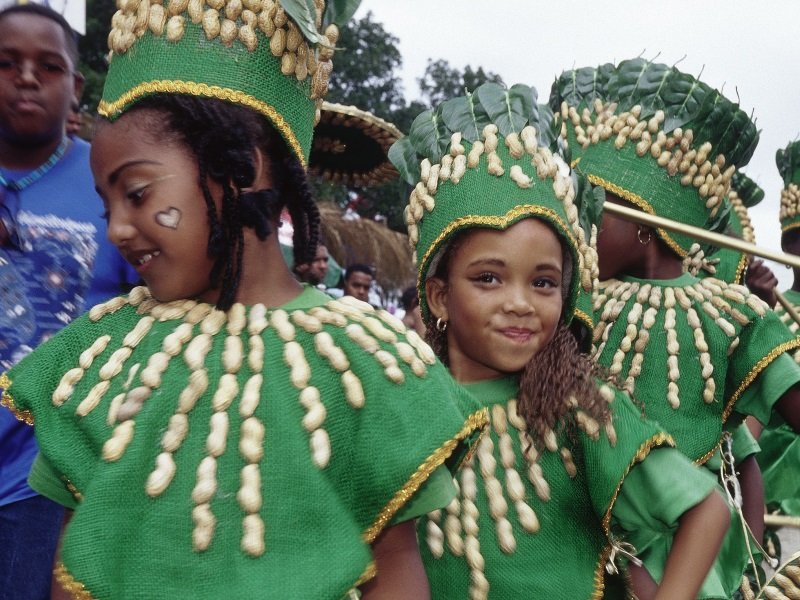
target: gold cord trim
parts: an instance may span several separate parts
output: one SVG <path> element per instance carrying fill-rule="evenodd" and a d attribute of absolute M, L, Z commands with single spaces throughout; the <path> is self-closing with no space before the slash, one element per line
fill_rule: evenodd
<path fill-rule="evenodd" d="M 11 384 L 11 380 L 5 372 L 0 377 L 0 388 L 2 388 L 2 395 L 0 395 L 0 405 L 5 407 L 10 410 L 16 419 L 28 425 L 33 426 L 34 424 L 34 417 L 31 411 L 19 409 L 16 405 L 11 394 L 7 391 Z"/>
<path fill-rule="evenodd" d="M 587 177 L 592 184 L 597 185 L 601 187 L 636 206 L 649 214 L 656 215 L 654 208 L 642 197 L 611 182 L 592 174 L 588 174 Z M 688 254 L 670 235 L 667 231 L 661 228 L 656 228 L 658 234 L 670 248 L 681 258 L 685 258 Z"/>
<path fill-rule="evenodd" d="M 591 596 L 591 600 L 602 600 L 604 593 L 604 582 L 605 578 L 604 574 L 605 570 L 605 565 L 609 559 L 613 545 L 609 544 L 605 546 L 600 555 L 594 574 L 594 588 Z"/>
<path fill-rule="evenodd" d="M 585 312 L 577 308 L 573 312 L 575 318 L 579 319 L 581 321 L 586 325 L 587 325 L 592 331 L 594 327 L 594 323 L 592 318 Z"/>
<path fill-rule="evenodd" d="M 443 240 L 455 231 L 466 226 L 475 226 L 507 228 L 511 222 L 516 220 L 525 215 L 534 216 L 545 216 L 557 223 L 568 240 L 573 249 L 577 249 L 578 245 L 570 228 L 564 222 L 554 210 L 536 205 L 525 204 L 516 206 L 510 210 L 503 216 L 467 215 L 454 220 L 448 224 L 429 246 L 420 264 L 426 266 L 425 271 L 432 256 L 438 249 Z M 422 269 L 420 269 L 418 277 L 422 277 Z M 418 288 L 420 283 L 418 279 Z"/>
<path fill-rule="evenodd" d="M 459 443 L 477 429 L 485 427 L 489 422 L 488 410 L 483 408 L 468 417 L 463 427 L 454 438 L 447 441 L 422 463 L 403 486 L 381 511 L 373 523 L 363 534 L 364 541 L 369 544 L 375 540 L 399 509 L 402 508 L 428 478 L 434 470 L 444 463 L 446 459 L 450 457 Z"/>
<path fill-rule="evenodd" d="M 800 347 L 800 338 L 798 338 L 779 345 L 771 351 L 756 364 L 742 381 L 742 382 L 726 404 L 725 408 L 722 415 L 722 422 L 725 423 L 732 412 L 735 404 L 741 395 L 763 370 L 776 358 L 787 351 Z"/>
<path fill-rule="evenodd" d="M 742 254 L 738 263 L 733 282 L 735 284 L 743 284 L 743 280 L 745 271 L 749 263 L 748 255 Z"/>
<path fill-rule="evenodd" d="M 612 496 L 602 521 L 603 528 L 607 536 L 610 535 L 610 529 L 611 513 L 622 486 L 625 478 L 633 467 L 647 457 L 653 448 L 665 445 L 675 447 L 675 443 L 672 437 L 668 434 L 663 432 L 659 432 L 641 444 L 630 463 L 623 474 Z"/>
<path fill-rule="evenodd" d="M 83 495 L 72 482 L 70 479 L 63 475 L 61 476 L 62 480 L 67 490 L 72 494 L 74 499 L 78 502 L 83 502 Z"/>
<path fill-rule="evenodd" d="M 791 223 L 781 228 L 781 232 L 784 233 L 786 232 L 800 227 L 800 221 L 796 221 L 796 222 Z"/>
<path fill-rule="evenodd" d="M 353 588 L 357 588 L 373 578 L 377 575 L 377 568 L 374 561 L 370 561 L 362 574 L 353 586 Z"/>
<path fill-rule="evenodd" d="M 129 104 L 149 94 L 160 93 L 185 94 L 194 96 L 214 98 L 248 107 L 266 116 L 283 136 L 289 146 L 304 168 L 307 166 L 303 151 L 291 127 L 279 112 L 272 106 L 250 95 L 240 91 L 206 84 L 176 80 L 160 80 L 147 82 L 135 86 L 120 96 L 116 101 L 110 102 L 102 100 L 98 107 L 98 112 L 102 117 L 111 118 L 122 111 Z"/>
<path fill-rule="evenodd" d="M 76 580 L 68 570 L 64 563 L 59 561 L 54 569 L 54 574 L 57 582 L 61 587 L 65 591 L 75 600 L 94 600 L 94 598 L 84 585 Z"/>

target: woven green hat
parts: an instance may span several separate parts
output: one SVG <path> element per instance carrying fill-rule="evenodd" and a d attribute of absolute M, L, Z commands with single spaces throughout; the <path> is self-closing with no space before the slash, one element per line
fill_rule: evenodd
<path fill-rule="evenodd" d="M 741 171 L 737 171 L 732 178 L 729 194 L 725 201 L 731 216 L 724 234 L 755 244 L 755 236 L 752 222 L 748 210 L 759 203 L 765 196 L 763 189 Z M 699 276 L 711 276 L 729 283 L 741 284 L 749 261 L 748 255 L 737 250 L 722 248 L 712 253 L 708 262 L 702 254 L 690 252 L 690 256 L 683 260 L 690 271 Z M 695 244 L 692 250 L 699 248 L 699 244 Z"/>
<path fill-rule="evenodd" d="M 787 145 L 786 149 L 779 149 L 776 154 L 776 163 L 784 184 L 781 194 L 780 219 L 781 231 L 785 232 L 800 227 L 800 186 L 800 149 L 800 141 L 796 141 Z"/>
<path fill-rule="evenodd" d="M 524 218 L 534 217 L 547 221 L 558 234 L 573 260 L 566 289 L 563 319 L 569 323 L 575 314 L 575 302 L 579 287 L 590 293 L 597 271 L 596 251 L 589 242 L 590 232 L 595 233 L 603 196 L 594 194 L 591 186 L 574 174 L 560 155 L 541 145 L 543 139 L 551 139 L 549 124 L 542 122 L 536 100 L 536 89 L 526 85 L 515 85 L 507 89 L 495 83 L 486 83 L 464 97 L 454 98 L 417 116 L 408 135 L 391 146 L 389 156 L 403 178 L 414 187 L 404 214 L 418 269 L 417 287 L 420 294 L 422 316 L 427 320 L 430 314 L 424 292 L 426 278 L 440 252 L 454 235 L 469 228 L 486 227 L 503 230 Z"/>
<path fill-rule="evenodd" d="M 321 0 L 117 0 L 118 11 L 114 14 L 108 41 L 111 52 L 110 66 L 98 112 L 113 121 L 141 98 L 156 93 L 182 94 L 215 98 L 246 106 L 264 115 L 282 135 L 294 155 L 306 166 L 310 149 L 315 116 L 327 89 L 338 30 L 333 20 L 342 22 L 351 16 L 359 2 L 340 0 Z M 322 34 L 323 23 L 329 23 Z"/>
<path fill-rule="evenodd" d="M 695 226 L 718 231 L 724 228 L 722 208 L 735 170 L 748 162 L 756 146 L 759 135 L 754 123 L 736 104 L 728 100 L 718 91 L 673 67 L 638 58 L 613 65 L 575 69 L 562 73 L 553 84 L 550 104 L 562 122 L 562 133 L 568 138 L 577 169 L 587 175 L 591 181 L 647 212 Z M 692 238 L 658 229 L 658 235 L 678 256 L 685 257 L 693 243 Z"/>

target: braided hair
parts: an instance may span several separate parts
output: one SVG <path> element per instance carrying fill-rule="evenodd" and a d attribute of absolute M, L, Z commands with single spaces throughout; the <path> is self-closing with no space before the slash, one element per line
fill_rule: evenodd
<path fill-rule="evenodd" d="M 243 227 L 251 227 L 261 241 L 270 235 L 282 209 L 286 206 L 292 219 L 294 252 L 298 262 L 310 262 L 315 255 L 319 237 L 320 214 L 310 190 L 306 173 L 298 159 L 291 154 L 277 130 L 262 116 L 248 108 L 217 99 L 171 94 L 158 94 L 141 99 L 131 110 L 151 110 L 164 118 L 150 120 L 151 134 L 172 136 L 186 147 L 197 160 L 199 175 L 198 183 L 202 192 L 210 227 L 207 254 L 214 262 L 209 278 L 210 286 L 222 290 L 216 307 L 226 311 L 234 302 L 241 278 L 244 243 Z M 255 177 L 254 150 L 260 148 L 266 160 L 272 189 L 241 192 L 252 185 Z M 209 179 L 221 186 L 223 192 L 221 209 L 218 213 L 209 185 Z"/>

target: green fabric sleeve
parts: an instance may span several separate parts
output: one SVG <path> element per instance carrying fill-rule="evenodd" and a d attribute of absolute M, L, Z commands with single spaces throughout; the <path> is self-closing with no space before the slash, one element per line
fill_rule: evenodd
<path fill-rule="evenodd" d="M 737 465 L 745 459 L 760 452 L 760 444 L 755 439 L 745 423 L 742 423 L 731 431 L 732 439 L 732 452 Z M 718 473 L 721 463 L 720 453 L 718 449 L 715 454 L 703 465 L 708 469 L 714 473 Z"/>
<path fill-rule="evenodd" d="M 440 465 L 431 475 L 412 498 L 398 512 L 391 521 L 390 526 L 414 519 L 435 510 L 444 508 L 452 501 L 456 494 L 455 486 L 452 474 L 446 466 Z"/>
<path fill-rule="evenodd" d="M 790 354 L 784 352 L 775 358 L 743 392 L 735 406 L 736 412 L 746 415 L 752 415 L 764 425 L 771 424 L 775 427 L 782 422 L 780 416 L 773 413 L 773 408 L 787 390 L 800 382 L 800 368 Z"/>
<path fill-rule="evenodd" d="M 670 532 L 676 530 L 679 517 L 686 511 L 706 498 L 716 486 L 716 479 L 706 470 L 700 469 L 678 450 L 667 447 L 660 447 L 652 450 L 645 460 L 633 467 L 625 479 L 616 502 L 612 510 L 612 521 L 622 529 L 635 534 L 641 545 L 646 534 Z M 640 550 L 645 549 L 635 545 Z"/>
<path fill-rule="evenodd" d="M 40 494 L 69 509 L 73 510 L 77 507 L 78 503 L 71 492 L 67 488 L 61 477 L 44 456 L 40 452 L 37 456 L 32 466 L 28 479 L 29 486 Z"/>

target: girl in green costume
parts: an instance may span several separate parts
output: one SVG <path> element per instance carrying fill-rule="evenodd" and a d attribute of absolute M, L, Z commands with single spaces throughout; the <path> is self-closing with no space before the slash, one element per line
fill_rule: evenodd
<path fill-rule="evenodd" d="M 444 510 L 433 511 L 418 523 L 419 536 L 433 598 L 623 598 L 628 594 L 623 580 L 612 576 L 622 555 L 636 552 L 630 542 L 647 543 L 648 537 L 675 533 L 675 552 L 669 556 L 659 598 L 692 598 L 711 564 L 730 517 L 710 475 L 690 465 L 656 424 L 645 421 L 629 398 L 597 378 L 597 368 L 579 351 L 569 326 L 575 316 L 578 290 L 589 293 L 596 255 L 588 239 L 596 198 L 559 157 L 539 144 L 540 129 L 534 89 L 519 84 L 507 90 L 496 84 L 485 84 L 466 97 L 453 99 L 417 117 L 408 136 L 393 146 L 389 156 L 414 188 L 405 215 L 416 254 L 421 308 L 434 349 L 455 376 L 490 412 L 491 424 L 474 454 L 457 474 L 458 497 Z M 663 486 L 674 492 L 664 502 L 656 492 Z"/>
<path fill-rule="evenodd" d="M 222 9 L 199 2 L 149 3 L 121 3 L 109 40 L 114 54 L 100 109 L 105 118 L 93 138 L 92 167 L 108 220 L 108 236 L 148 285 L 94 308 L 1 377 L 2 403 L 35 428 L 41 452 L 30 478 L 32 487 L 71 509 L 55 573 L 62 598 L 340 598 L 357 585 L 365 598 L 427 598 L 428 590 L 415 536 L 414 517 L 448 504 L 455 494 L 450 473 L 488 417 L 456 385 L 423 341 L 389 314 L 357 301 L 335 301 L 313 288 L 297 284 L 283 259 L 275 233 L 283 207 L 293 216 L 295 253 L 303 261 L 314 256 L 320 218 L 305 181 L 316 103 L 324 92 L 336 27 L 320 35 L 324 3 L 307 15 L 308 2 L 253 3 L 227 0 Z M 437 398 L 437 412 L 430 412 L 430 397 Z"/>
<path fill-rule="evenodd" d="M 800 371 L 787 353 L 800 345 L 763 302 L 744 287 L 712 278 L 699 279 L 684 271 L 682 263 L 694 241 L 681 234 L 639 226 L 605 214 L 598 242 L 601 285 L 595 300 L 597 360 L 625 383 L 628 390 L 644 403 L 646 415 L 658 422 L 674 436 L 678 448 L 700 465 L 714 456 L 747 414 L 766 424 L 774 416 L 785 419 L 795 430 L 800 429 Z M 640 58 L 613 65 L 572 70 L 561 75 L 554 84 L 550 102 L 567 137 L 577 170 L 606 190 L 607 201 L 627 203 L 643 211 L 716 231 L 725 225 L 723 205 L 735 169 L 747 163 L 757 143 L 758 132 L 747 114 L 717 91 L 670 66 L 649 62 Z M 739 585 L 748 556 L 745 540 L 729 538 L 699 597 L 728 599 Z M 729 468 L 723 475 L 731 484 L 731 494 L 740 502 Z M 732 525 L 731 534 L 742 534 L 741 527 Z M 663 553 L 660 543 L 652 548 L 655 554 Z M 659 578 L 644 560 L 650 575 Z"/>

